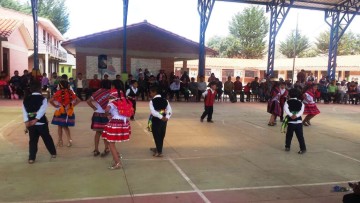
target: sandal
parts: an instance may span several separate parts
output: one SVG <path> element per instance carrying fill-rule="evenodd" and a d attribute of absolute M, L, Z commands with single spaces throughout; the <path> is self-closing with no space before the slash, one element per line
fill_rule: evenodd
<path fill-rule="evenodd" d="M 68 142 L 67 147 L 71 147 L 72 146 L 72 142 L 71 138 Z"/>
<path fill-rule="evenodd" d="M 153 156 L 156 157 L 163 157 L 163 154 L 161 153 L 154 153 Z"/>
<path fill-rule="evenodd" d="M 117 163 L 116 163 L 113 165 L 107 168 L 110 170 L 114 170 L 123 168 L 122 167 L 122 166 L 120 162 L 119 162 Z"/>
<path fill-rule="evenodd" d="M 30 164 L 32 164 L 36 161 L 34 160 L 28 160 L 29 165 Z"/>
<path fill-rule="evenodd" d="M 268 126 L 275 126 L 277 124 L 275 123 L 268 123 Z"/>
<path fill-rule="evenodd" d="M 63 147 L 63 141 L 61 140 L 59 140 L 57 144 L 58 147 Z"/>
<path fill-rule="evenodd" d="M 100 155 L 102 157 L 103 157 L 107 156 L 110 152 L 110 150 L 108 148 L 104 150 Z"/>
<path fill-rule="evenodd" d="M 303 122 L 304 127 L 305 126 L 309 126 L 310 125 L 306 122 Z"/>
<path fill-rule="evenodd" d="M 98 156 L 99 154 L 100 156 L 100 152 L 98 150 L 94 150 L 93 153 L 94 157 Z"/>

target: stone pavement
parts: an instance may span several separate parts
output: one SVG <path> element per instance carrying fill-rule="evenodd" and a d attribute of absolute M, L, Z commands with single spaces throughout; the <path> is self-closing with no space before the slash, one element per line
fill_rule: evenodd
<path fill-rule="evenodd" d="M 76 109 L 76 126 L 71 129 L 74 142 L 72 147 L 59 147 L 57 159 L 51 159 L 40 138 L 37 160 L 33 165 L 27 164 L 28 146 L 28 135 L 24 135 L 24 126 L 19 101 L 0 100 L 0 202 L 127 202 L 146 203 L 178 202 L 185 203 L 210 202 L 214 203 L 263 202 L 297 203 L 310 202 L 341 202 L 344 194 L 331 192 L 333 185 L 346 186 L 348 181 L 360 180 L 360 138 L 359 131 L 360 107 L 353 105 L 318 104 L 322 113 L 313 119 L 311 127 L 304 127 L 304 133 L 308 151 L 305 155 L 297 155 L 298 145 L 295 135 L 290 153 L 284 151 L 284 143 L 285 135 L 280 133 L 280 125 L 273 127 L 266 126 L 270 116 L 266 111 L 266 103 L 215 103 L 214 124 L 200 123 L 199 118 L 203 110 L 203 103 L 171 103 L 174 111 L 168 125 L 165 141 L 164 158 L 153 158 L 149 150 L 154 144 L 151 135 L 145 130 L 149 113 L 148 102 L 138 102 L 136 121 L 132 122 L 132 134 L 131 141 L 117 144 L 124 166 L 123 170 L 109 171 L 107 167 L 111 161 L 111 156 L 104 158 L 92 157 L 94 132 L 89 129 L 92 111 L 83 101 Z M 50 130 L 55 142 L 57 139 L 56 126 L 50 125 Z M 52 118 L 53 108 L 49 107 L 47 113 L 48 119 Z M 99 150 L 103 150 L 102 142 Z"/>

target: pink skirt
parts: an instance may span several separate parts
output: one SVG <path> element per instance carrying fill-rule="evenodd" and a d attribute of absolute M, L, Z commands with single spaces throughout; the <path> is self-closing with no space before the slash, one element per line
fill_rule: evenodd
<path fill-rule="evenodd" d="M 128 141 L 130 137 L 131 133 L 131 127 L 129 121 L 124 122 L 123 120 L 111 119 L 106 125 L 103 132 L 102 133 L 102 138 L 108 141 L 109 142 L 121 142 Z"/>
<path fill-rule="evenodd" d="M 320 114 L 320 112 L 315 103 L 311 104 L 305 104 L 305 105 L 304 113 L 302 114 L 309 115 L 315 115 Z"/>

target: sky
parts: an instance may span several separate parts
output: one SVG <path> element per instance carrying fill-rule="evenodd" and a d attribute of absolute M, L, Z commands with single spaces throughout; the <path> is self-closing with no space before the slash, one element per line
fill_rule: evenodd
<path fill-rule="evenodd" d="M 147 20 L 147 22 L 199 43 L 200 18 L 197 9 L 197 0 L 129 0 L 128 15 L 127 25 L 129 25 Z M 91 0 L 67 0 L 67 4 L 70 16 L 70 29 L 64 34 L 65 38 L 70 39 L 124 26 L 123 25 L 123 0 L 103 0 L 99 1 Z M 300 32 L 304 35 L 308 36 L 313 43 L 320 32 L 330 29 L 324 20 L 324 11 L 318 11 L 299 9 L 291 9 L 277 37 L 277 41 L 283 41 L 292 30 L 296 29 L 296 23 L 298 18 L 298 25 Z M 216 1 L 210 19 L 205 36 L 206 42 L 213 36 L 225 36 L 229 35 L 228 28 L 229 23 L 234 15 L 250 5 L 249 4 L 225 2 Z M 349 27 L 347 31 L 351 30 L 355 33 L 360 33 L 360 26 L 355 26 L 360 24 L 360 16 L 357 16 Z M 267 13 L 268 19 L 270 18 L 269 13 Z M 265 5 L 260 7 L 265 9 Z"/>

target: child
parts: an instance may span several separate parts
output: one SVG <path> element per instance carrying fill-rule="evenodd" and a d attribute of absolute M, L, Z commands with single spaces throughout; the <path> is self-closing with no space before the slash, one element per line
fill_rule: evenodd
<path fill-rule="evenodd" d="M 318 114 L 320 113 L 320 112 L 315 102 L 315 91 L 314 87 L 315 85 L 311 83 L 308 83 L 304 90 L 305 90 L 303 96 L 304 100 L 303 101 L 305 105 L 304 115 L 305 114 L 307 115 L 303 121 L 303 125 L 306 126 L 307 126 L 311 125 L 310 120 Z"/>
<path fill-rule="evenodd" d="M 108 89 L 101 88 L 92 94 L 92 95 L 87 101 L 87 103 L 94 111 L 92 118 L 91 129 L 95 131 L 95 136 L 94 140 L 95 148 L 92 155 L 96 156 L 100 155 L 99 148 L 99 143 L 101 134 L 109 120 L 108 119 L 106 113 L 105 115 L 105 110 L 108 104 L 109 100 L 110 90 Z M 103 157 L 107 155 L 110 151 L 107 144 L 106 140 L 104 140 L 105 148 L 103 153 L 101 153 L 101 157 Z M 95 105 L 92 103 L 95 102 Z"/>
<path fill-rule="evenodd" d="M 300 146 L 300 150 L 297 154 L 303 154 L 306 152 L 306 148 L 305 141 L 303 135 L 302 117 L 301 117 L 304 111 L 304 105 L 301 101 L 297 100 L 300 95 L 300 93 L 298 89 L 292 89 L 289 91 L 289 95 L 290 99 L 286 102 L 285 101 L 284 110 L 287 116 L 286 117 L 284 122 L 287 122 L 288 124 L 286 135 L 285 151 L 290 151 L 291 139 L 292 141 L 293 133 L 295 132 L 297 138 Z"/>
<path fill-rule="evenodd" d="M 283 108 L 288 92 L 285 88 L 285 83 L 282 82 L 282 83 L 275 82 L 273 87 L 271 91 L 271 98 L 268 102 L 268 105 L 267 112 L 271 114 L 271 116 L 268 124 L 269 126 L 273 126 L 276 125 L 276 117 L 279 116 L 280 116 L 280 120 L 282 123 L 283 119 Z"/>
<path fill-rule="evenodd" d="M 136 80 L 131 80 L 130 83 L 130 87 L 131 88 L 127 89 L 126 93 L 126 97 L 131 101 L 134 109 L 134 115 L 130 117 L 130 120 L 135 120 L 134 118 L 136 110 L 136 103 L 137 97 L 138 97 L 140 92 L 138 90 L 138 84 Z"/>
<path fill-rule="evenodd" d="M 58 90 L 50 100 L 50 104 L 56 108 L 52 122 L 52 124 L 57 125 L 58 125 L 58 135 L 59 137 L 57 146 L 61 147 L 63 146 L 62 133 L 63 128 L 68 139 L 68 143 L 67 146 L 70 147 L 72 146 L 72 138 L 71 138 L 69 126 L 73 126 L 75 125 L 75 121 L 74 106 L 76 106 L 80 101 L 80 100 L 69 87 L 69 84 L 67 80 L 62 80 L 59 82 L 59 86 L 60 90 Z"/>
<path fill-rule="evenodd" d="M 56 158 L 56 151 L 54 143 L 49 131 L 47 118 L 46 118 L 45 114 L 47 106 L 47 99 L 41 95 L 41 82 L 34 80 L 30 84 L 30 91 L 33 93 L 24 98 L 23 105 L 23 116 L 26 128 L 28 129 L 30 139 L 29 144 L 29 154 L 28 163 L 32 165 L 35 161 L 38 148 L 38 144 L 39 136 L 41 136 L 47 149 L 51 155 L 51 158 Z"/>
<path fill-rule="evenodd" d="M 172 110 L 170 105 L 168 101 L 164 98 L 162 98 L 158 91 L 158 87 L 151 87 L 150 91 L 150 95 L 152 99 L 149 104 L 152 117 L 151 119 L 152 123 L 152 124 L 151 128 L 155 143 L 156 147 L 157 148 L 150 148 L 150 150 L 154 153 L 153 156 L 156 157 L 162 157 L 163 142 L 165 137 L 166 132 L 167 122 L 171 116 L 172 114 Z"/>
<path fill-rule="evenodd" d="M 213 106 L 217 92 L 216 94 L 216 90 L 217 86 L 215 82 L 210 82 L 209 87 L 210 85 L 210 89 L 209 89 L 201 94 L 203 95 L 201 96 L 205 97 L 204 102 L 205 110 L 202 115 L 200 119 L 200 120 L 202 123 L 204 119 L 207 115 L 207 122 L 212 123 L 213 123 L 212 118 L 213 110 Z"/>
<path fill-rule="evenodd" d="M 111 119 L 109 121 L 106 125 L 102 134 L 102 138 L 107 141 L 112 155 L 113 156 L 114 164 L 109 167 L 110 170 L 121 169 L 122 167 L 120 160 L 119 154 L 114 143 L 128 141 L 130 137 L 131 133 L 131 128 L 128 116 L 123 115 L 119 113 L 119 100 L 125 100 L 125 98 L 122 91 L 114 89 L 112 89 L 109 96 L 109 102 L 105 110 L 106 114 L 110 114 Z M 131 105 L 131 102 L 128 103 Z"/>

